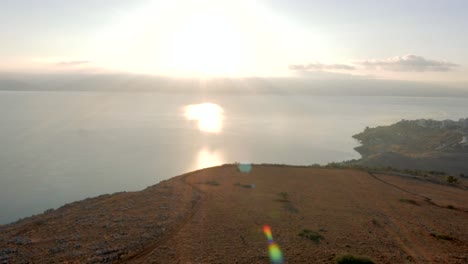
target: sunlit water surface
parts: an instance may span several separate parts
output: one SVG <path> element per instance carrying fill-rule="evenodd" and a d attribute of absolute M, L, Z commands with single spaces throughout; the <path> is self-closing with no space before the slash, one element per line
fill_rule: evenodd
<path fill-rule="evenodd" d="M 5 223 L 77 200 L 106 193 L 139 190 L 165 179 L 199 168 L 234 162 L 305 164 L 324 163 L 360 157 L 353 149 L 358 143 L 350 137 L 368 126 L 387 125 L 403 119 L 427 118 L 444 119 L 456 119 L 468 116 L 468 99 L 446 98 L 356 97 L 328 97 L 261 95 L 197 95 L 141 93 L 47 92 L 0 92 L 0 223 Z"/>

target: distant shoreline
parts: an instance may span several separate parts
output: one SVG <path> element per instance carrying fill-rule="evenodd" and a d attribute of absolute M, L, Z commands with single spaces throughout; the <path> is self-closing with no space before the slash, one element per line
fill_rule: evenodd
<path fill-rule="evenodd" d="M 465 142 L 468 135 L 468 118 L 457 120 L 459 121 L 447 120 L 436 121 L 432 119 L 404 120 L 388 126 L 382 126 L 374 128 L 367 128 L 362 132 L 353 136 L 356 139 L 362 144 L 354 149 L 361 154 L 362 158 L 358 160 L 345 161 L 344 164 L 352 164 L 368 166 L 387 167 L 393 167 L 401 170 L 408 169 L 412 169 L 430 171 L 441 171 L 457 175 L 468 175 L 468 143 Z"/>
<path fill-rule="evenodd" d="M 260 94 L 283 95 L 345 96 L 386 96 L 411 97 L 468 98 L 468 83 L 452 84 L 426 83 L 422 82 L 358 78 L 334 79 L 318 79 L 303 77 L 277 77 L 214 78 L 204 81 L 202 86 L 199 79 L 191 78 L 174 78 L 159 76 L 123 74 L 80 74 L 76 73 L 62 74 L 0 74 L 0 91 L 86 91 L 109 92 L 151 92 L 197 94 L 201 91 L 215 95 L 229 94 L 250 95 Z"/>

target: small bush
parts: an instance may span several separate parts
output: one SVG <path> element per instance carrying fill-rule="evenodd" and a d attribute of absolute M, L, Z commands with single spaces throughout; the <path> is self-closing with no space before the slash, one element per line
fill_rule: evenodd
<path fill-rule="evenodd" d="M 447 205 L 447 208 L 450 209 L 456 209 L 456 207 L 452 205 Z"/>
<path fill-rule="evenodd" d="M 400 199 L 399 201 L 401 202 L 410 204 L 419 206 L 419 205 L 416 201 L 408 199 Z"/>
<path fill-rule="evenodd" d="M 284 209 L 291 213 L 299 213 L 299 210 L 291 203 L 285 203 L 284 205 Z"/>
<path fill-rule="evenodd" d="M 454 238 L 447 235 L 439 234 L 434 232 L 433 231 L 430 235 L 438 239 L 446 240 L 450 241 L 454 240 Z"/>
<path fill-rule="evenodd" d="M 319 164 L 315 163 L 310 165 L 308 166 L 310 167 L 315 168 L 319 168 L 323 167 Z"/>
<path fill-rule="evenodd" d="M 282 201 L 289 201 L 289 194 L 286 192 L 281 192 L 277 194 L 281 197 Z"/>
<path fill-rule="evenodd" d="M 253 189 L 255 188 L 255 184 L 242 184 L 238 182 L 239 183 L 233 184 L 236 186 L 246 188 Z"/>
<path fill-rule="evenodd" d="M 298 236 L 309 239 L 317 244 L 321 241 L 319 240 L 323 240 L 324 238 L 321 234 L 315 231 L 307 229 L 304 229 L 300 234 L 299 232 Z"/>
<path fill-rule="evenodd" d="M 209 185 L 214 186 L 219 186 L 220 184 L 218 182 L 214 181 L 207 181 L 203 183 Z"/>
<path fill-rule="evenodd" d="M 381 226 L 379 222 L 375 219 L 372 219 L 371 222 L 373 225 L 380 227 Z"/>
<path fill-rule="evenodd" d="M 336 263 L 339 264 L 353 263 L 354 264 L 371 264 L 375 263 L 370 259 L 365 257 L 354 256 L 350 254 L 345 254 L 347 255 L 343 255 L 336 258 Z"/>
<path fill-rule="evenodd" d="M 433 170 L 428 172 L 431 174 L 436 175 L 446 175 L 446 173 L 442 171 L 439 171 Z"/>
<path fill-rule="evenodd" d="M 457 183 L 458 181 L 459 180 L 455 177 L 450 175 L 451 176 L 447 176 L 446 179 L 446 181 L 449 183 Z"/>

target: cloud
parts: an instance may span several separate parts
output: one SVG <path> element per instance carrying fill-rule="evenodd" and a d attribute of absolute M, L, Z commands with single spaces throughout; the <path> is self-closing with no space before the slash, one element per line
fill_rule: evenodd
<path fill-rule="evenodd" d="M 354 64 L 363 66 L 368 69 L 380 69 L 389 71 L 412 72 L 426 72 L 430 71 L 435 72 L 444 72 L 453 70 L 455 67 L 459 67 L 459 65 L 446 61 L 427 59 L 421 56 L 410 54 L 408 55 L 392 57 L 384 59 L 375 59 L 359 61 L 355 61 Z"/>
<path fill-rule="evenodd" d="M 407 54 L 409 55 L 398 56 L 381 59 L 353 60 L 346 64 L 337 63 L 335 64 L 324 64 L 317 62 L 317 63 L 289 65 L 289 69 L 294 71 L 303 72 L 325 72 L 348 71 L 346 72 L 353 71 L 353 73 L 376 71 L 408 72 L 446 72 L 451 71 L 460 66 L 457 64 L 443 60 L 428 59 L 419 55 Z"/>
<path fill-rule="evenodd" d="M 339 70 L 354 70 L 357 68 L 355 67 L 350 65 L 344 64 L 331 64 L 313 63 L 309 63 L 311 64 L 303 65 L 290 65 L 289 68 L 290 70 L 301 71 L 320 71 Z"/>
<path fill-rule="evenodd" d="M 82 60 L 75 60 L 71 61 L 63 61 L 56 63 L 57 65 L 62 66 L 74 66 L 88 64 L 90 63 L 90 61 Z"/>

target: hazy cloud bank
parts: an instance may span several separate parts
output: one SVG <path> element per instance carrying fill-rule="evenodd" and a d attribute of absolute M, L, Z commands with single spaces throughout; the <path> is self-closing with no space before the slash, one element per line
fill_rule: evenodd
<path fill-rule="evenodd" d="M 62 66 L 74 66 L 88 64 L 90 63 L 90 61 L 84 60 L 76 60 L 72 61 L 62 61 L 57 63 L 57 65 Z"/>
<path fill-rule="evenodd" d="M 363 69 L 361 70 L 379 70 L 399 72 L 445 72 L 454 70 L 454 68 L 459 67 L 459 65 L 448 61 L 429 59 L 417 55 L 409 54 L 402 56 L 397 56 L 383 59 L 356 60 L 348 64 L 331 64 L 313 63 L 302 65 L 290 65 L 288 69 L 296 71 L 346 71 Z"/>
<path fill-rule="evenodd" d="M 311 64 L 303 65 L 291 65 L 288 67 L 292 70 L 312 70 L 316 71 L 327 70 L 353 70 L 357 69 L 353 66 L 344 64 L 331 64 L 313 63 L 309 63 Z"/>
<path fill-rule="evenodd" d="M 426 59 L 424 57 L 411 54 L 408 55 L 398 56 L 380 60 L 371 60 L 359 61 L 355 63 L 361 65 L 367 68 L 372 69 L 380 68 L 384 70 L 391 71 L 412 71 L 416 72 L 435 71 L 439 72 L 442 71 L 450 71 L 459 66 L 459 65 L 450 62 L 439 60 Z"/>

